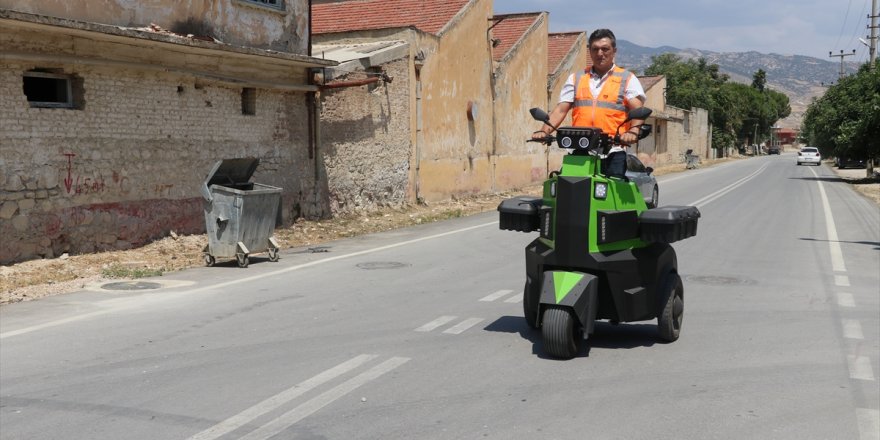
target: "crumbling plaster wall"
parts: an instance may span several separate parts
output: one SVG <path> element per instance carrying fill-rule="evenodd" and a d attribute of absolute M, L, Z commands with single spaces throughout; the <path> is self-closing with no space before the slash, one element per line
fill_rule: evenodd
<path fill-rule="evenodd" d="M 389 83 L 380 82 L 368 85 L 324 90 L 321 94 L 321 156 L 327 179 L 330 210 L 335 214 L 377 210 L 384 207 L 399 208 L 408 202 L 410 167 L 413 155 L 410 110 L 410 83 L 412 67 L 411 58 L 407 56 L 379 66 L 393 81 Z M 333 79 L 339 81 L 364 79 L 364 71 L 360 71 Z"/>
<path fill-rule="evenodd" d="M 547 13 L 542 13 L 520 42 L 514 45 L 495 70 L 495 147 L 493 152 L 494 190 L 505 190 L 522 187 L 532 183 L 544 180 L 549 170 L 545 154 L 545 145 L 526 141 L 540 124 L 533 120 L 529 112 L 529 108 L 541 106 L 546 99 L 546 91 L 548 72 L 546 56 L 536 58 L 533 54 L 545 54 L 548 42 L 548 33 Z"/>
<path fill-rule="evenodd" d="M 243 0 L 155 0 L 151 1 L 117 0 L 96 1 L 92 0 L 0 0 L 0 9 L 4 9 L 82 21 L 130 27 L 144 27 L 154 24 L 166 29 L 185 34 L 190 33 L 200 36 L 208 35 L 230 45 L 270 49 L 301 54 L 307 54 L 308 34 L 308 0 L 284 0 L 284 10 L 278 9 Z"/>
<path fill-rule="evenodd" d="M 418 144 L 418 197 L 425 200 L 442 200 L 461 194 L 475 194 L 489 192 L 492 187 L 492 157 L 493 144 L 491 75 L 492 59 L 487 35 L 488 19 L 492 14 L 492 1 L 480 0 L 473 3 L 468 11 L 441 35 L 441 40 L 435 53 L 429 54 L 421 71 L 421 94 L 420 129 Z M 477 115 L 474 121 L 468 121 L 467 110 L 469 101 L 477 107 Z"/>

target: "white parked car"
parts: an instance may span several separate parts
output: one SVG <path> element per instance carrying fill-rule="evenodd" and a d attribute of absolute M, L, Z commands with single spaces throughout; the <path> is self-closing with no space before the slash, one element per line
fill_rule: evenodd
<path fill-rule="evenodd" d="M 798 152 L 797 161 L 797 165 L 806 164 L 813 164 L 817 165 L 817 166 L 821 164 L 821 156 L 818 149 L 814 147 L 804 147 Z"/>

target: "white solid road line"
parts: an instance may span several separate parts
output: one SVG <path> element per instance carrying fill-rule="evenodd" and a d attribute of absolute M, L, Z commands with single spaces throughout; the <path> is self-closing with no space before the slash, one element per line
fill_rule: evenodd
<path fill-rule="evenodd" d="M 483 318 L 469 318 L 454 326 L 442 332 L 448 334 L 459 334 L 463 332 L 482 321 L 483 321 Z"/>
<path fill-rule="evenodd" d="M 307 401 L 268 423 L 240 438 L 242 440 L 266 440 L 282 432 L 301 420 L 365 384 L 402 365 L 410 360 L 410 358 L 394 357 L 347 381 Z"/>
<path fill-rule="evenodd" d="M 221 422 L 216 425 L 189 438 L 188 440 L 213 440 L 241 427 L 262 415 L 273 410 L 322 384 L 327 382 L 377 357 L 376 355 L 360 355 L 352 359 L 336 366 L 273 396 Z"/>
<path fill-rule="evenodd" d="M 837 272 L 846 272 L 846 267 L 844 262 L 842 250 L 840 245 L 836 228 L 829 202 L 825 191 L 824 186 L 815 170 L 810 169 L 811 173 L 817 178 L 816 182 L 818 186 L 826 220 L 826 227 L 831 257 L 832 269 Z"/>
<path fill-rule="evenodd" d="M 238 284 L 247 283 L 285 273 L 338 260 L 382 251 L 451 235 L 497 224 L 499 222 L 496 221 L 482 224 L 392 244 L 323 259 L 257 275 L 206 286 L 178 293 L 190 294 L 211 291 Z M 0 333 L 0 339 L 11 337 L 90 318 L 106 314 L 134 308 L 135 304 L 125 306 L 115 307 L 65 318 L 6 332 Z M 153 297 L 158 299 L 162 297 Z"/>
<path fill-rule="evenodd" d="M 770 163 L 766 163 L 751 174 L 731 184 L 692 203 L 690 205 L 700 208 L 708 204 L 752 179 L 762 172 Z"/>

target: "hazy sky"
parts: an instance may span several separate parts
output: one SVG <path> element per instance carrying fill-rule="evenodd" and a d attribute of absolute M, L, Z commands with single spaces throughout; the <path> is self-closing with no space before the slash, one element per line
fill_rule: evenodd
<path fill-rule="evenodd" d="M 581 30 L 589 32 L 602 27 L 611 29 L 618 38 L 648 47 L 671 46 L 683 49 L 692 48 L 721 52 L 739 52 L 752 51 L 790 55 L 805 55 L 836 62 L 840 61 L 839 57 L 829 58 L 829 50 L 838 55 L 841 49 L 850 54 L 856 48 L 856 55 L 846 57 L 845 61 L 868 61 L 868 48 L 858 40 L 859 36 L 866 41 L 872 0 L 671 0 L 650 1 L 622 0 L 601 2 L 588 0 L 494 0 L 495 14 L 507 13 L 549 11 L 550 33 Z"/>

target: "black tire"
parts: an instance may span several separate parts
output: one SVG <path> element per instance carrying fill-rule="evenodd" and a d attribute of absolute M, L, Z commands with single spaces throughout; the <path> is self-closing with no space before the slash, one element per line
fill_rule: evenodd
<path fill-rule="evenodd" d="M 278 251 L 279 250 L 270 248 L 268 251 L 268 257 L 270 262 L 275 262 L 279 261 L 279 258 Z"/>
<path fill-rule="evenodd" d="M 528 287 L 528 282 L 525 283 L 523 295 L 523 309 L 524 317 L 528 326 L 533 329 L 537 329 L 538 327 L 537 322 L 540 297 L 540 291 L 530 295 Z"/>
<path fill-rule="evenodd" d="M 683 284 L 679 275 L 674 272 L 670 272 L 663 288 L 662 295 L 663 307 L 658 317 L 658 334 L 660 339 L 666 342 L 674 342 L 679 338 L 683 317 Z"/>
<path fill-rule="evenodd" d="M 239 267 L 244 268 L 248 267 L 249 263 L 249 256 L 245 254 L 236 254 L 236 260 Z"/>
<path fill-rule="evenodd" d="M 542 328 L 542 334 L 545 350 L 551 355 L 558 358 L 567 359 L 573 358 L 578 353 L 578 342 L 579 338 L 578 325 L 570 309 L 556 306 L 549 306 L 543 311 Z"/>
<path fill-rule="evenodd" d="M 209 254 L 205 254 L 204 256 L 204 260 L 207 267 L 211 267 L 215 265 L 216 261 L 215 257 Z"/>
<path fill-rule="evenodd" d="M 659 189 L 657 185 L 653 186 L 652 195 L 651 201 L 648 204 L 648 208 L 655 208 L 658 206 L 659 200 Z"/>

